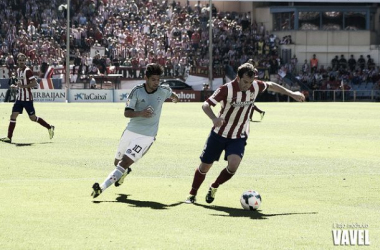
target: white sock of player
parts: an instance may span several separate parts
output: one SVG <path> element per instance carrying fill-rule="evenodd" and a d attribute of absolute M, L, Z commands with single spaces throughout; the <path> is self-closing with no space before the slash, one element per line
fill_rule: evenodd
<path fill-rule="evenodd" d="M 112 171 L 105 181 L 100 186 L 103 192 L 106 188 L 107 188 L 113 184 L 118 180 L 119 180 L 124 173 L 125 171 L 125 169 L 119 165 L 118 164 L 114 171 Z"/>

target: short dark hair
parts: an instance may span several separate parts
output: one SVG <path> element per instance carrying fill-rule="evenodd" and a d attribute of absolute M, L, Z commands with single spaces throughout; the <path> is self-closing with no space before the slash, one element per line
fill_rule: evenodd
<path fill-rule="evenodd" d="M 163 71 L 163 69 L 161 65 L 155 63 L 151 63 L 147 65 L 146 70 L 146 77 L 148 78 L 152 76 L 153 75 L 160 75 L 158 76 L 162 75 Z"/>
<path fill-rule="evenodd" d="M 237 73 L 239 77 L 240 78 L 242 78 L 246 73 L 249 77 L 253 77 L 255 73 L 255 69 L 253 65 L 250 63 L 245 63 L 240 66 L 239 67 Z"/>

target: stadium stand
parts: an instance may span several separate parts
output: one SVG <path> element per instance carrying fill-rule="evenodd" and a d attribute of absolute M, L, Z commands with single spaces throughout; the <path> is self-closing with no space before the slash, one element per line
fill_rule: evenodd
<path fill-rule="evenodd" d="M 73 52 L 71 57 L 73 72 L 78 75 L 71 81 L 87 81 L 94 75 L 120 74 L 127 79 L 141 79 L 144 75 L 145 64 L 158 61 L 165 69 L 165 77 L 183 77 L 190 73 L 194 75 L 207 75 L 209 62 L 207 41 L 208 37 L 208 7 L 196 4 L 183 6 L 178 2 L 142 0 L 131 1 L 121 0 L 72 0 L 70 13 L 71 21 L 70 47 Z M 214 76 L 224 76 L 233 77 L 240 64 L 252 59 L 259 70 L 260 79 L 269 80 L 271 75 L 279 74 L 284 83 L 297 79 L 295 88 L 299 88 L 304 91 L 326 90 L 332 77 L 339 83 L 343 80 L 346 89 L 356 90 L 358 98 L 371 96 L 376 82 L 380 79 L 379 69 L 374 62 L 362 69 L 358 66 L 353 70 L 337 68 L 333 65 L 324 65 L 312 73 L 309 66 L 307 71 L 300 70 L 301 66 L 297 61 L 295 54 L 290 63 L 284 63 L 278 52 L 280 45 L 293 43 L 291 36 L 278 37 L 265 30 L 264 26 L 252 20 L 248 13 L 226 12 L 219 11 L 213 6 L 212 13 L 215 18 L 213 22 L 213 54 Z M 66 0 L 11 0 L 0 0 L 0 64 L 7 68 L 9 73 L 15 70 L 17 54 L 23 51 L 28 57 L 27 64 L 35 69 L 35 73 L 39 74 L 39 65 L 46 64 L 55 69 L 55 74 L 61 75 L 65 64 L 66 34 Z M 337 90 L 341 86 L 330 82 L 328 90 Z M 52 78 L 52 73 L 48 70 L 49 74 L 40 74 L 41 78 Z M 52 85 L 44 80 L 43 86 L 49 89 Z"/>

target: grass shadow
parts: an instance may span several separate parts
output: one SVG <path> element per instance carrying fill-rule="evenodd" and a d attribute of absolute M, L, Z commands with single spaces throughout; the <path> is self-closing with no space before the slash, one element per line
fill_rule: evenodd
<path fill-rule="evenodd" d="M 128 195 L 122 194 L 117 194 L 120 196 L 116 198 L 116 201 L 93 201 L 93 203 L 113 202 L 128 204 L 133 207 L 138 207 L 149 208 L 157 210 L 163 210 L 183 204 L 183 202 L 179 202 L 171 204 L 165 204 L 157 202 L 149 201 L 145 201 L 128 199 Z"/>
<path fill-rule="evenodd" d="M 259 210 L 252 210 L 254 211 L 246 210 L 242 209 L 219 206 L 212 206 L 194 203 L 196 204 L 193 205 L 202 207 L 208 209 L 228 213 L 224 215 L 218 214 L 213 214 L 213 216 L 232 217 L 244 217 L 252 219 L 268 219 L 269 217 L 278 216 L 299 215 L 306 215 L 319 214 L 316 212 L 294 213 L 287 213 L 269 214 L 265 214 L 263 213 Z"/>
<path fill-rule="evenodd" d="M 33 146 L 34 145 L 39 144 L 43 145 L 41 144 L 49 144 L 53 142 L 43 142 L 41 143 L 11 143 L 13 144 L 17 147 Z"/>

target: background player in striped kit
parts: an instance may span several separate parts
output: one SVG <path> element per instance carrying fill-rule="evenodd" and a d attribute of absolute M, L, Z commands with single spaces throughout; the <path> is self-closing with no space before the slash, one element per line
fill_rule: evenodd
<path fill-rule="evenodd" d="M 35 77 L 31 69 L 25 65 L 26 61 L 26 56 L 20 52 L 17 57 L 18 68 L 16 73 L 18 89 L 18 94 L 15 102 L 13 106 L 8 129 L 8 135 L 4 138 L 0 138 L 0 141 L 11 143 L 12 141 L 13 134 L 16 124 L 16 120 L 19 114 L 22 114 L 24 108 L 28 114 L 31 121 L 36 122 L 47 129 L 48 129 L 50 139 L 52 139 L 54 135 L 54 126 L 48 124 L 45 120 L 41 118 L 36 116 L 34 107 L 33 102 L 33 98 L 32 89 L 37 86 L 37 82 Z"/>
<path fill-rule="evenodd" d="M 267 89 L 274 92 L 287 95 L 298 101 L 302 102 L 306 99 L 303 94 L 299 92 L 293 92 L 273 82 L 267 82 L 255 80 L 255 69 L 253 65 L 249 63 L 245 63 L 238 68 L 237 77 L 231 82 L 224 84 L 213 93 L 203 104 L 203 110 L 213 123 L 212 129 L 200 157 L 201 163 L 195 172 L 190 193 L 185 202 L 188 203 L 195 203 L 197 192 L 205 178 L 207 173 L 212 166 L 214 162 L 219 160 L 222 151 L 225 151 L 225 159 L 228 163 L 227 167 L 223 169 L 215 181 L 212 183 L 206 196 L 206 203 L 212 203 L 218 187 L 230 179 L 236 172 L 243 157 L 245 147 L 248 136 L 249 128 L 249 115 L 254 105 L 254 102 L 258 94 L 263 92 Z M 221 109 L 218 115 L 216 116 L 210 106 L 214 106 L 219 102 L 221 105 Z"/>
<path fill-rule="evenodd" d="M 130 166 L 141 158 L 149 149 L 153 143 L 157 134 L 160 117 L 163 103 L 167 98 L 171 98 L 175 104 L 179 100 L 177 95 L 173 93 L 170 87 L 159 85 L 160 76 L 164 72 L 160 64 L 152 63 L 147 65 L 145 77 L 146 83 L 137 86 L 133 88 L 127 99 L 124 117 L 131 118 L 123 133 L 117 150 L 114 163 L 116 167 L 104 181 L 101 185 L 94 182 L 93 187 L 92 197 L 96 198 L 108 187 L 115 183 L 115 186 L 120 186 L 124 181 L 124 179 L 130 170 Z"/>

